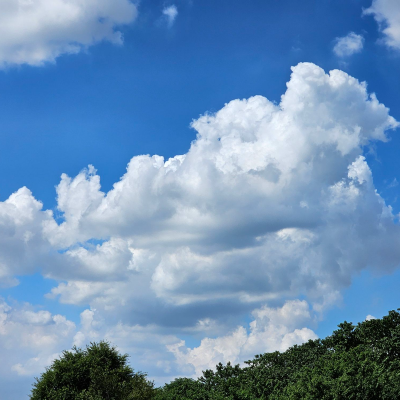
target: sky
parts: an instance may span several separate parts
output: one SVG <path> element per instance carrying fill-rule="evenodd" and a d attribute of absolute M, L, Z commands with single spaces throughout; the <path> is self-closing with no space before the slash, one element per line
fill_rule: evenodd
<path fill-rule="evenodd" d="M 279 350 L 330 334 L 340 322 L 379 318 L 400 306 L 400 173 L 399 105 L 400 73 L 400 2 L 396 0 L 218 0 L 140 0 L 7 0 L 0 2 L 0 346 L 0 396 L 2 400 L 28 399 L 32 383 L 64 350 L 106 339 L 129 356 L 132 368 L 146 372 L 159 386 L 180 376 L 195 377 L 220 362 L 242 363 L 257 354 Z"/>

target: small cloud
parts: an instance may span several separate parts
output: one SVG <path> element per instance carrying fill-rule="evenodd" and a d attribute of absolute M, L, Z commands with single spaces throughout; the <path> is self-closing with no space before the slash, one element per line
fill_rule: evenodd
<path fill-rule="evenodd" d="M 162 12 L 162 14 L 166 17 L 167 21 L 168 27 L 171 28 L 178 14 L 178 11 L 176 6 L 175 5 L 172 5 L 165 7 Z"/>
<path fill-rule="evenodd" d="M 371 315 L 367 315 L 366 319 L 364 320 L 367 321 L 368 321 L 376 319 L 375 317 Z"/>
<path fill-rule="evenodd" d="M 339 57 L 347 57 L 362 51 L 364 43 L 364 37 L 353 32 L 351 32 L 346 36 L 335 39 L 336 43 L 332 51 Z"/>

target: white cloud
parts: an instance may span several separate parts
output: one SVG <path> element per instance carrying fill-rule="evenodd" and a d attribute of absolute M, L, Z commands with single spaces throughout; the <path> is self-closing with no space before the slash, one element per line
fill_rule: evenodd
<path fill-rule="evenodd" d="M 353 274 L 369 265 L 389 271 L 400 262 L 398 226 L 393 223 L 394 216 L 374 189 L 370 170 L 362 155 L 362 147 L 375 140 L 386 140 L 385 131 L 398 125 L 373 94 L 369 96 L 364 85 L 340 70 L 331 71 L 329 75 L 313 64 L 299 64 L 295 68 L 279 107 L 260 96 L 244 100 L 234 100 L 214 115 L 205 115 L 192 123 L 199 135 L 187 154 L 165 161 L 161 156 L 139 156 L 132 159 L 125 174 L 108 194 L 101 193 L 99 177 L 92 168 L 72 179 L 64 175 L 57 189 L 59 209 L 65 214 L 65 222 L 59 226 L 51 219 L 43 221 L 44 235 L 54 247 L 73 246 L 59 258 L 70 267 L 48 270 L 50 276 L 68 281 L 52 291 L 64 302 L 94 301 L 97 297 L 104 307 L 120 302 L 123 292 L 133 302 L 145 295 L 149 303 L 161 300 L 178 306 L 213 301 L 237 300 L 244 303 L 265 301 L 303 293 L 313 297 L 319 306 L 337 298 L 337 290 L 348 285 Z M 109 241 L 88 250 L 77 245 L 93 237 Z M 152 291 L 144 293 L 143 286 Z M 90 279 L 98 282 L 89 285 Z"/>
<path fill-rule="evenodd" d="M 260 354 L 265 352 L 284 351 L 295 344 L 300 344 L 318 338 L 315 333 L 304 325 L 310 323 L 312 319 L 307 302 L 298 300 L 286 302 L 281 308 L 273 308 L 265 307 L 253 311 L 254 320 L 250 324 L 248 333 L 242 325 L 230 334 L 213 339 L 209 338 L 204 338 L 199 346 L 192 349 L 186 347 L 184 341 L 166 346 L 175 356 L 178 363 L 184 367 L 189 364 L 193 366 L 195 375 L 199 376 L 205 369 L 213 369 L 220 362 L 225 363 L 230 362 L 234 364 L 242 363 L 246 360 L 253 358 L 255 354 Z"/>
<path fill-rule="evenodd" d="M 41 65 L 46 62 L 54 62 L 57 57 L 63 54 L 77 53 L 98 42 L 105 40 L 117 44 L 122 44 L 122 33 L 115 28 L 121 25 L 128 24 L 134 20 L 137 13 L 136 6 L 129 0 L 5 0 L 0 3 L 0 66 L 18 64 Z"/>
<path fill-rule="evenodd" d="M 2 378 L 9 378 L 14 374 L 31 376 L 40 374 L 60 353 L 65 347 L 69 348 L 75 331 L 75 324 L 64 317 L 60 315 L 53 315 L 47 311 L 36 311 L 28 304 L 17 307 L 8 305 L 4 300 L 0 299 L 0 353 L 2 361 L 0 368 Z"/>
<path fill-rule="evenodd" d="M 162 12 L 165 17 L 166 17 L 167 21 L 168 27 L 172 27 L 178 14 L 178 10 L 176 6 L 175 5 L 165 6 Z"/>
<path fill-rule="evenodd" d="M 191 123 L 198 135 L 188 152 L 165 161 L 162 157 L 144 155 L 133 157 L 122 177 L 107 194 L 101 191 L 100 178 L 91 166 L 73 178 L 63 175 L 57 189 L 58 209 L 64 216 L 64 222 L 58 226 L 51 211 L 45 210 L 25 187 L 0 204 L 0 281 L 5 285 L 14 283 L 13 276 L 32 273 L 39 265 L 44 275 L 60 281 L 49 295 L 65 303 L 90 305 L 91 309 L 83 314 L 80 331 L 74 331 L 70 342 L 83 343 L 91 338 L 114 337 L 125 344 L 124 350 L 135 353 L 147 371 L 147 365 L 157 365 L 158 376 L 174 376 L 188 368 L 198 370 L 218 359 L 238 360 L 269 349 L 283 349 L 293 343 L 313 337 L 307 303 L 292 300 L 304 295 L 315 314 L 338 302 L 341 290 L 350 284 L 353 276 L 369 266 L 383 273 L 393 271 L 400 263 L 400 229 L 390 208 L 376 192 L 371 171 L 363 155 L 363 147 L 375 141 L 385 141 L 387 132 L 399 125 L 373 94 L 369 95 L 365 84 L 338 70 L 328 73 L 310 62 L 295 66 L 279 106 L 261 96 L 231 101 L 215 114 L 206 114 Z M 197 347 L 189 343 L 183 347 L 177 337 L 185 334 L 204 339 L 202 346 L 210 355 L 196 363 Z M 47 323 L 53 316 L 45 313 L 22 313 L 21 317 L 33 324 Z M 236 328 L 253 309 L 254 321 L 247 332 L 244 327 Z M 184 355 L 178 369 L 172 353 L 165 354 L 165 345 L 174 346 L 176 356 Z M 32 368 L 24 361 L 16 361 L 16 371 Z M 151 338 L 148 347 L 132 338 Z M 238 343 L 235 352 L 230 353 L 229 343 Z"/>
<path fill-rule="evenodd" d="M 347 57 L 362 51 L 364 43 L 364 36 L 353 33 L 355 32 L 350 32 L 347 36 L 336 38 L 336 43 L 333 49 L 334 53 L 339 57 Z"/>
<path fill-rule="evenodd" d="M 106 340 L 117 346 L 120 353 L 128 353 L 131 357 L 132 366 L 137 370 L 152 371 L 151 379 L 156 379 L 158 385 L 183 374 L 201 373 L 201 369 L 212 368 L 220 361 L 241 362 L 261 352 L 285 349 L 292 345 L 316 338 L 315 332 L 303 326 L 314 322 L 306 301 L 290 301 L 280 308 L 264 307 L 253 311 L 253 320 L 249 325 L 249 334 L 244 327 L 239 327 L 233 332 L 216 339 L 204 338 L 198 348 L 190 349 L 185 348 L 185 344 L 174 335 L 160 330 L 156 325 L 141 326 L 121 323 L 111 324 L 97 311 L 93 309 L 84 310 L 81 314 L 81 319 L 79 327 L 61 315 L 53 315 L 47 311 L 37 311 L 29 304 L 11 306 L 1 299 L 0 304 L 0 356 L 3 361 L 0 369 L 2 380 L 2 397 L 10 382 L 14 386 L 16 377 L 27 378 L 26 385 L 19 389 L 27 391 L 35 376 L 39 376 L 56 358 L 60 357 L 62 350 L 70 349 L 73 345 L 83 347 L 90 342 Z M 200 330 L 210 325 L 210 321 L 199 321 Z M 19 390 L 14 389 L 14 396 Z"/>
<path fill-rule="evenodd" d="M 397 0 L 373 0 L 370 8 L 364 10 L 364 15 L 373 15 L 375 19 L 378 23 L 380 28 L 384 35 L 384 41 L 387 46 L 397 49 L 400 49 L 400 2 Z"/>
<path fill-rule="evenodd" d="M 32 273 L 35 269 L 42 258 L 48 258 L 51 247 L 48 242 L 43 236 L 41 227 L 44 221 L 53 221 L 52 215 L 52 211 L 42 211 L 42 204 L 33 197 L 31 192 L 27 188 L 23 187 L 13 194 L 5 201 L 0 203 L 0 285 L 5 286 L 11 286 L 17 283 L 13 277 L 15 275 L 20 275 Z"/>
<path fill-rule="evenodd" d="M 0 260 L 2 284 L 12 284 L 14 274 L 32 273 L 39 264 L 45 275 L 62 281 L 50 294 L 66 303 L 89 304 L 100 310 L 119 310 L 139 319 L 136 302 L 150 304 L 154 313 L 147 316 L 153 323 L 162 323 L 160 303 L 168 304 L 171 321 L 180 318 L 180 307 L 210 307 L 190 323 L 217 317 L 206 313 L 214 309 L 223 314 L 227 301 L 248 309 L 254 304 L 306 294 L 319 309 L 337 300 L 339 290 L 349 285 L 353 274 L 369 266 L 390 272 L 400 262 L 400 232 L 390 209 L 375 190 L 370 170 L 362 154 L 362 147 L 375 140 L 386 141 L 385 131 L 396 127 L 397 123 L 374 95 L 368 95 L 365 84 L 336 69 L 328 74 L 315 65 L 304 63 L 295 67 L 279 106 L 260 96 L 232 101 L 214 115 L 204 115 L 191 124 L 199 134 L 187 154 L 174 157 L 165 162 L 162 157 L 145 155 L 132 158 L 125 174 L 107 194 L 101 191 L 100 178 L 92 166 L 72 179 L 64 174 L 57 188 L 58 207 L 64 216 L 64 222 L 58 226 L 51 211 L 42 211 L 42 206 L 25 187 L 0 204 Z M 101 240 L 92 245 L 90 239 Z"/>

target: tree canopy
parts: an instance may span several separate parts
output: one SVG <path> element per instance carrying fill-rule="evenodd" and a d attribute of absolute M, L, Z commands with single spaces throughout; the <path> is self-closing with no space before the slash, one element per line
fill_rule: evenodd
<path fill-rule="evenodd" d="M 157 400 L 261 400 L 292 399 L 339 400 L 358 399 L 362 400 L 399 399 L 400 388 L 400 313 L 391 310 L 388 315 L 380 319 L 375 319 L 354 325 L 347 322 L 340 324 L 333 334 L 324 339 L 312 340 L 302 345 L 293 346 L 283 353 L 277 352 L 262 354 L 247 362 L 244 367 L 218 364 L 215 371 L 207 369 L 198 380 L 188 379 L 178 379 L 160 389 L 157 394 Z"/>
<path fill-rule="evenodd" d="M 64 351 L 61 357 L 55 360 L 49 368 L 34 383 L 31 395 L 31 400 L 132 400 L 147 400 L 153 398 L 153 383 L 146 379 L 146 374 L 139 372 L 135 373 L 127 363 L 128 354 L 122 355 L 107 342 L 103 341 L 99 343 L 92 343 L 84 349 L 75 347 L 70 351 Z"/>

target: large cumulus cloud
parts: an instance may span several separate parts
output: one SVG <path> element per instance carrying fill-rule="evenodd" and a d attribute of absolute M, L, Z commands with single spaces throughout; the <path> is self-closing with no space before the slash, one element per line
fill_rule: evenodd
<path fill-rule="evenodd" d="M 160 370 L 180 372 L 170 363 L 174 355 L 179 365 L 190 364 L 190 371 L 196 372 L 218 360 L 242 361 L 253 353 L 285 348 L 291 344 L 314 337 L 311 325 L 317 314 L 336 302 L 342 289 L 350 285 L 352 277 L 364 268 L 374 268 L 384 273 L 393 271 L 400 263 L 400 229 L 390 208 L 375 190 L 371 171 L 363 155 L 364 148 L 375 141 L 387 141 L 387 132 L 399 126 L 373 94 L 368 94 L 366 85 L 337 69 L 328 74 L 314 64 L 303 63 L 294 67 L 281 102 L 276 104 L 261 96 L 231 101 L 215 114 L 206 114 L 191 123 L 198 134 L 187 153 L 165 160 L 159 156 L 140 155 L 132 158 L 126 172 L 108 193 L 101 192 L 100 178 L 92 166 L 73 177 L 63 175 L 57 189 L 57 205 L 63 219 L 61 225 L 25 187 L 0 204 L 0 251 L 1 283 L 11 285 L 15 274 L 30 273 L 39 267 L 44 275 L 60 281 L 48 296 L 70 304 L 90 305 L 75 339 L 79 342 L 108 335 L 126 343 L 135 335 L 151 335 L 170 357 L 160 357 Z M 181 335 L 192 335 L 203 340 L 198 348 L 177 339 Z M 254 322 L 246 330 L 243 326 L 244 317 L 252 312 Z M 229 343 L 236 343 L 236 353 L 232 355 Z M 100 321 L 104 328 L 87 328 Z M 297 316 L 301 317 L 295 325 L 287 322 Z M 304 296 L 308 302 L 295 300 Z M 281 315 L 292 315 L 287 321 Z"/>
<path fill-rule="evenodd" d="M 115 27 L 133 22 L 137 12 L 135 5 L 128 0 L 5 0 L 0 3 L 0 66 L 19 64 L 41 65 L 46 62 L 52 62 L 61 54 L 76 53 L 99 41 L 105 40 L 118 44 L 122 43 L 122 34 Z"/>
<path fill-rule="evenodd" d="M 248 302 L 306 294 L 322 303 L 337 290 L 348 285 L 354 273 L 366 267 L 376 267 L 388 272 L 398 264 L 400 255 L 398 250 L 399 232 L 390 209 L 375 190 L 370 170 L 363 156 L 363 147 L 376 140 L 386 141 L 386 131 L 398 125 L 374 94 L 368 95 L 366 85 L 338 70 L 327 73 L 315 65 L 306 63 L 295 66 L 287 90 L 278 106 L 261 96 L 231 102 L 214 115 L 204 115 L 191 124 L 198 134 L 188 153 L 165 161 L 161 156 L 137 156 L 130 161 L 126 173 L 109 193 L 101 193 L 100 179 L 92 167 L 73 178 L 64 175 L 57 189 L 59 208 L 66 220 L 59 226 L 50 218 L 43 223 L 43 234 L 55 248 L 67 248 L 63 257 L 72 267 L 48 271 L 51 276 L 69 281 L 53 291 L 69 303 L 76 296 L 83 301 L 91 301 L 96 295 L 92 285 L 85 299 L 82 295 L 86 280 L 96 280 L 102 293 L 110 280 L 119 281 L 118 297 L 128 285 L 131 299 L 145 287 L 157 298 L 178 306 L 203 301 L 230 299 Z M 93 238 L 107 241 L 89 250 L 76 245 Z"/>

